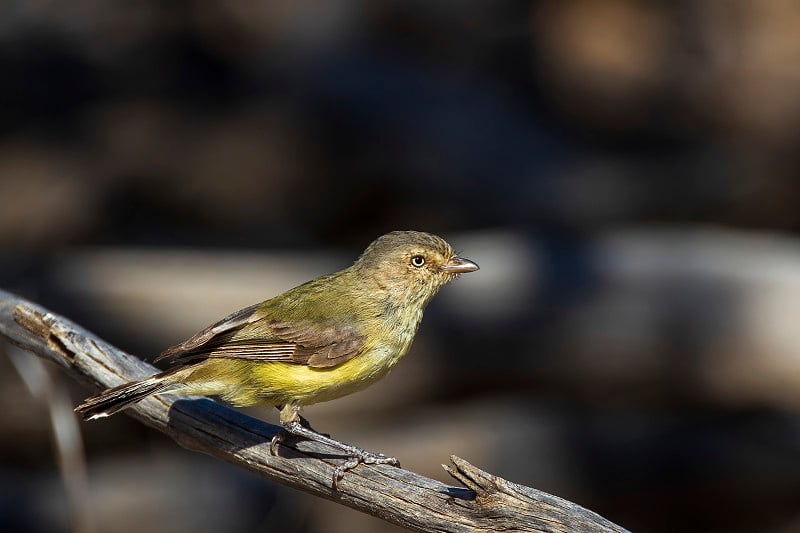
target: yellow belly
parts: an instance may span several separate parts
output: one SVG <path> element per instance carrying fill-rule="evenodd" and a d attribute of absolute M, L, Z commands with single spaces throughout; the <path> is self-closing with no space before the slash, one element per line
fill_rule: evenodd
<path fill-rule="evenodd" d="M 174 391 L 180 394 L 215 395 L 232 404 L 241 406 L 264 404 L 279 406 L 292 403 L 306 405 L 332 400 L 360 390 L 384 377 L 404 354 L 407 349 L 391 350 L 385 348 L 373 350 L 355 357 L 338 366 L 329 368 L 314 368 L 303 365 L 280 362 L 251 361 L 240 359 L 210 359 L 196 365 Z"/>

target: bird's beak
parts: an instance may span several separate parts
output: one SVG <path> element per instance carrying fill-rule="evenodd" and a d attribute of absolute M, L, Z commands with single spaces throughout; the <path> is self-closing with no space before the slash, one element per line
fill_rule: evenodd
<path fill-rule="evenodd" d="M 479 270 L 479 266 L 475 263 L 467 259 L 456 256 L 452 258 L 445 264 L 440 267 L 441 270 L 448 273 L 457 274 L 472 272 Z"/>

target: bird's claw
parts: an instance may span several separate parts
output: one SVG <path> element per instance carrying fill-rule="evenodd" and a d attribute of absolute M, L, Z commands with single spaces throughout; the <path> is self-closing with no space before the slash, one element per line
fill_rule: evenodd
<path fill-rule="evenodd" d="M 270 442 L 269 449 L 271 456 L 278 456 L 278 445 L 282 443 L 286 438 L 289 434 L 286 430 L 281 430 L 273 436 Z"/>
<path fill-rule="evenodd" d="M 344 476 L 346 472 L 353 469 L 362 463 L 367 464 L 386 464 L 400 468 L 400 463 L 396 457 L 388 457 L 380 453 L 374 453 L 363 450 L 356 450 L 347 459 L 334 470 L 332 481 L 332 486 L 335 490 L 339 490 L 339 482 Z"/>

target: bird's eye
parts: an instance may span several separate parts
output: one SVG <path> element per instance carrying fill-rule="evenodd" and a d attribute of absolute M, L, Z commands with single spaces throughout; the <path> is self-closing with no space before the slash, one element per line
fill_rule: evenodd
<path fill-rule="evenodd" d="M 416 255 L 411 258 L 411 263 L 413 266 L 418 268 L 423 266 L 425 263 L 425 258 L 420 255 Z"/>

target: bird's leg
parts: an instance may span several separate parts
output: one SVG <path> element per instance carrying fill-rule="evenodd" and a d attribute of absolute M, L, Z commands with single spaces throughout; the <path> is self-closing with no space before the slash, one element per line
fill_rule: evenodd
<path fill-rule="evenodd" d="M 274 435 L 270 442 L 270 454 L 274 456 L 278 456 L 277 449 L 278 445 L 283 442 L 290 433 L 285 428 L 283 423 L 284 409 L 291 409 L 291 406 L 287 405 L 278 405 L 276 407 L 281 415 L 281 421 L 282 429 Z M 296 410 L 296 415 L 300 418 L 301 422 L 305 420 L 306 425 L 310 430 L 310 426 L 307 421 L 299 413 L 299 409 Z"/>
<path fill-rule="evenodd" d="M 287 438 L 285 437 L 293 435 L 290 431 L 286 429 L 285 424 L 281 422 L 283 429 L 272 438 L 270 444 L 270 452 L 273 456 L 277 455 L 277 446 Z M 315 430 L 307 419 L 298 413 L 297 416 L 300 424 L 305 428 L 315 433 L 326 437 L 330 437 L 330 434 L 321 433 Z M 278 406 L 279 411 L 282 411 L 283 406 Z"/>
<path fill-rule="evenodd" d="M 348 455 L 347 460 L 335 469 L 332 481 L 334 489 L 338 489 L 338 483 L 347 471 L 353 469 L 361 463 L 370 464 L 387 464 L 399 467 L 400 463 L 395 457 L 388 457 L 383 454 L 370 452 L 355 446 L 340 442 L 326 435 L 321 434 L 313 430 L 308 425 L 303 423 L 304 419 L 299 415 L 299 406 L 286 405 L 281 410 L 281 423 L 286 433 L 325 444 L 343 451 Z M 282 432 L 273 438 L 270 445 L 270 450 L 274 455 L 277 446 L 283 439 L 286 434 Z"/>
<path fill-rule="evenodd" d="M 330 437 L 330 435 L 329 434 L 320 432 L 316 430 L 311 426 L 309 421 L 304 417 L 298 413 L 299 421 L 302 426 L 307 429 L 314 432 L 324 436 L 326 437 Z"/>

